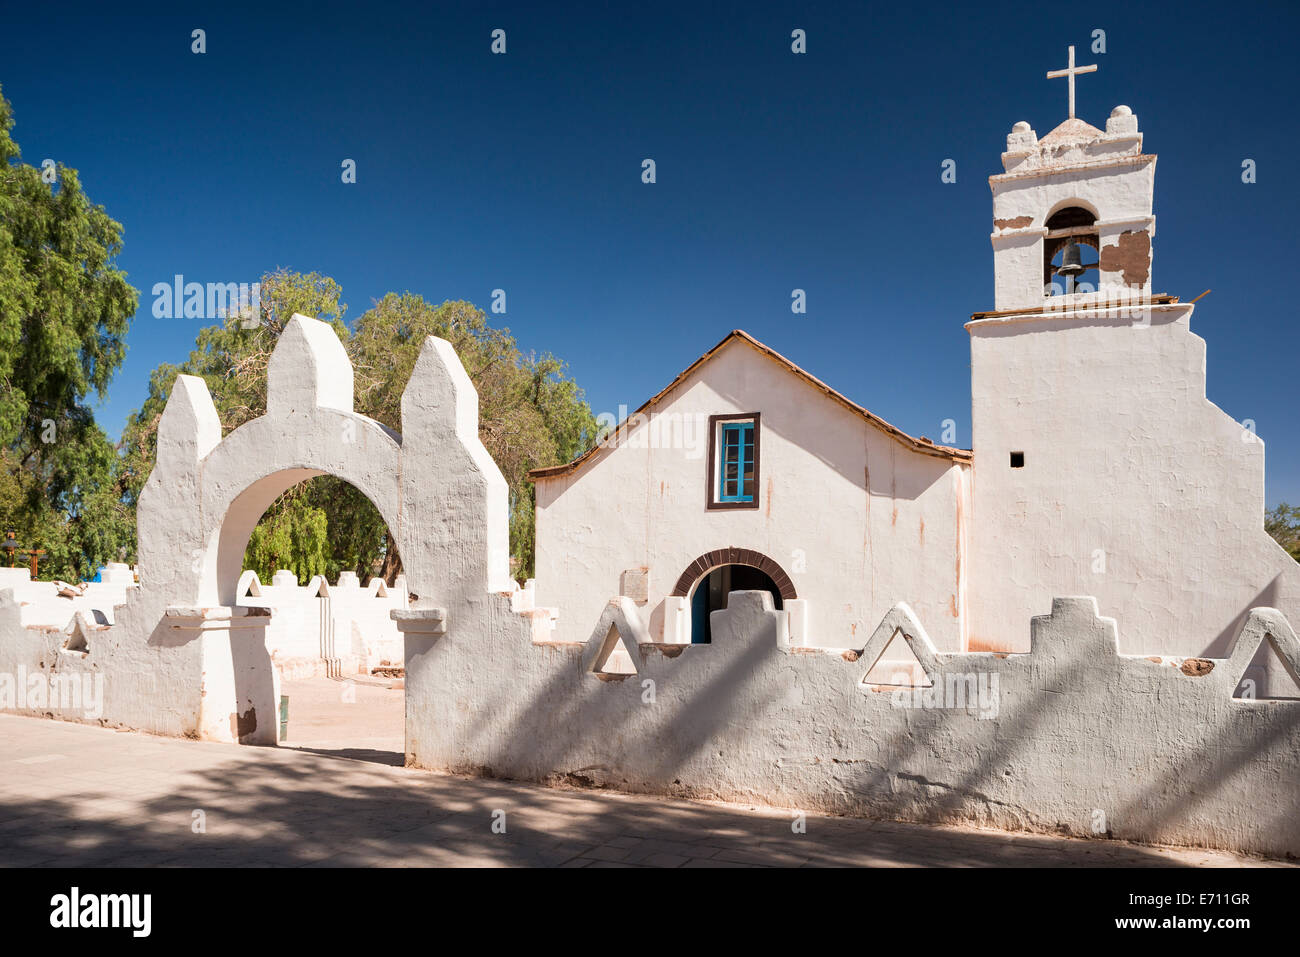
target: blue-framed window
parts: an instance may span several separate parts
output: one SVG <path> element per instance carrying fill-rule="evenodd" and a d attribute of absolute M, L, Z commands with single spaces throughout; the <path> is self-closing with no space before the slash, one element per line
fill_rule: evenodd
<path fill-rule="evenodd" d="M 723 503 L 753 502 L 755 493 L 755 427 L 753 422 L 722 423 L 721 429 L 717 500 Z"/>

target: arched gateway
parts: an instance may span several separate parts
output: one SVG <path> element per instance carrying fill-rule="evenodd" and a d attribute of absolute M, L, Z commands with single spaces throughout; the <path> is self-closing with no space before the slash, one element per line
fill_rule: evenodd
<path fill-rule="evenodd" d="M 353 411 L 353 368 L 342 345 L 328 324 L 296 314 L 281 335 L 268 366 L 267 413 L 222 437 L 218 415 L 202 378 L 178 376 L 159 425 L 157 462 L 138 502 L 139 562 L 142 590 L 166 597 L 165 623 L 152 640 L 173 645 L 197 642 L 197 653 L 185 657 L 202 668 L 188 686 L 200 696 L 194 732 L 203 737 L 257 743 L 277 742 L 278 681 L 262 640 L 265 623 L 256 610 L 234 606 L 243 557 L 251 532 L 266 509 L 285 490 L 316 475 L 329 474 L 353 484 L 376 505 L 398 545 L 413 600 L 412 608 L 395 615 L 408 640 L 408 727 L 423 698 L 412 686 L 421 671 L 411 663 L 446 631 L 450 608 L 472 635 L 476 616 L 494 613 L 485 597 L 514 591 L 508 571 L 507 485 L 478 436 L 478 396 L 449 342 L 428 337 L 401 399 L 402 435 Z"/>

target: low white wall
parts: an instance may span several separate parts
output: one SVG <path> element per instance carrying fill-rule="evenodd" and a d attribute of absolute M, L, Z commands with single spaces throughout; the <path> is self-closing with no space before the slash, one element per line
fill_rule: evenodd
<path fill-rule="evenodd" d="M 115 608 L 126 603 L 128 591 L 137 588 L 132 570 L 126 564 L 112 563 L 103 570 L 101 582 L 85 582 L 82 593 L 72 598 L 58 596 L 59 587 L 52 581 L 33 581 L 27 568 L 0 568 L 0 589 L 11 588 L 21 608 L 23 624 L 63 629 L 78 612 L 85 613 L 89 621 L 99 624 L 113 624 Z"/>
<path fill-rule="evenodd" d="M 906 605 L 897 606 L 859 648 L 840 652 L 789 645 L 787 617 L 764 592 L 736 592 L 727 610 L 713 613 L 711 646 L 637 642 L 647 631 L 634 602 L 611 601 L 588 642 L 521 643 L 509 627 L 465 635 L 449 619 L 447 636 L 432 641 L 408 639 L 408 661 L 418 646 L 419 681 L 406 686 L 436 718 L 408 729 L 408 760 L 421 766 L 536 780 L 567 779 L 624 789 L 916 821 L 965 821 L 1000 827 L 1234 849 L 1279 856 L 1300 853 L 1300 702 L 1233 699 L 1234 689 L 1260 642 L 1273 641 L 1293 673 L 1300 664 L 1300 645 L 1280 612 L 1256 608 L 1224 660 L 1119 655 L 1116 622 L 1098 615 L 1094 598 L 1056 599 L 1050 616 L 1033 618 L 1029 653 L 938 653 Z M 900 631 L 939 691 L 866 685 L 862 680 L 889 640 Z M 593 674 L 614 626 L 638 672 L 633 675 Z M 1126 636 L 1125 645 L 1142 647 L 1142 636 Z M 473 695 L 468 697 L 464 676 L 473 673 Z M 971 696 L 956 705 L 958 687 Z"/>

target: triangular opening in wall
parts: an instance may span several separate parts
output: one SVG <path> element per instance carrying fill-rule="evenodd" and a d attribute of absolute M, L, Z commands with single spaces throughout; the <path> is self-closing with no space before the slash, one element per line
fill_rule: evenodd
<path fill-rule="evenodd" d="M 1300 700 L 1300 686 L 1291 673 L 1284 658 L 1280 654 L 1273 636 L 1267 634 L 1234 691 L 1234 698 L 1266 700 Z"/>
<path fill-rule="evenodd" d="M 864 677 L 862 683 L 868 685 L 912 687 L 932 687 L 931 681 L 903 634 L 902 629 L 896 629 L 880 656 L 871 666 Z"/>
<path fill-rule="evenodd" d="M 70 634 L 63 646 L 63 650 L 71 652 L 76 652 L 84 654 L 88 654 L 90 649 L 88 643 L 85 633 L 79 623 L 75 623 Z"/>
<path fill-rule="evenodd" d="M 610 628 L 593 663 L 592 669 L 593 673 L 606 675 L 623 676 L 635 675 L 637 672 L 632 654 L 619 632 L 616 625 L 611 624 Z"/>

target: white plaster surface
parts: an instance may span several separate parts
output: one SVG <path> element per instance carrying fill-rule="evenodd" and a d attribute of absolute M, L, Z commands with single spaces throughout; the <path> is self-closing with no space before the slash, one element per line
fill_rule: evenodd
<path fill-rule="evenodd" d="M 1125 230 L 1155 232 L 1153 205 L 1156 156 L 1142 153 L 1142 136 L 1137 130 L 1136 116 L 1112 117 L 1105 133 L 1080 120 L 1068 120 L 1039 141 L 1031 132 L 1013 132 L 1008 138 L 1008 152 L 1003 154 L 1004 173 L 989 177 L 993 200 L 995 309 L 999 311 L 1043 306 L 1044 293 L 1043 259 L 1046 220 L 1064 207 L 1079 206 L 1095 215 L 1102 246 L 1113 245 Z M 1149 295 L 1152 290 L 1149 267 L 1144 277 L 1102 267 L 1099 271 L 1099 288 L 1091 295 Z"/>

